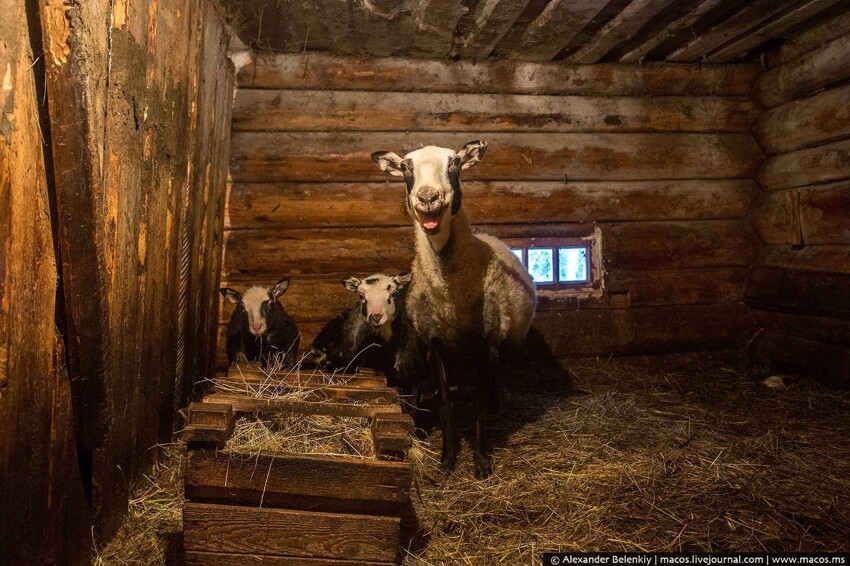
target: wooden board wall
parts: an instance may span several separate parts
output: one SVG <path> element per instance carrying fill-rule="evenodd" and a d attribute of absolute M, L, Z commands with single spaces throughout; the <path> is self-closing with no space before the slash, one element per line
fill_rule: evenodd
<path fill-rule="evenodd" d="M 45 53 L 63 281 L 73 378 L 79 385 L 81 452 L 91 458 L 93 507 L 102 539 L 116 529 L 124 512 L 128 487 L 153 456 L 152 445 L 171 439 L 176 405 L 184 405 L 192 383 L 208 375 L 214 344 L 221 237 L 234 72 L 226 53 L 228 40 L 217 3 L 204 0 L 90 0 L 69 6 L 61 0 L 39 2 Z"/>
<path fill-rule="evenodd" d="M 684 65 L 627 66 L 415 61 L 389 58 L 355 59 L 312 53 L 305 55 L 262 55 L 240 71 L 234 111 L 232 155 L 222 279 L 229 285 L 269 284 L 288 273 L 294 279 L 282 302 L 299 323 L 305 347 L 323 323 L 349 305 L 353 298 L 339 283 L 343 276 L 409 270 L 413 235 L 409 219 L 400 211 L 404 186 L 378 170 L 368 156 L 375 150 L 409 151 L 424 143 L 457 147 L 474 138 L 490 142 L 485 159 L 465 175 L 465 205 L 479 228 L 502 237 L 585 234 L 595 225 L 601 226 L 607 290 L 618 298 L 580 302 L 544 297 L 536 324 L 555 356 L 619 353 L 647 353 L 735 347 L 749 330 L 743 298 L 747 269 L 757 253 L 758 239 L 744 218 L 759 189 L 753 179 L 762 154 L 748 132 L 759 111 L 748 97 L 756 72 L 749 66 L 703 67 Z M 222 325 L 232 311 L 223 304 Z"/>
<path fill-rule="evenodd" d="M 850 70 L 846 63 L 850 56 L 850 35 L 840 35 L 818 45 L 810 45 L 810 50 L 771 69 L 761 76 L 754 91 L 761 104 L 768 108 L 754 127 L 754 134 L 768 156 L 761 167 L 759 177 L 764 190 L 751 212 L 750 219 L 765 244 L 758 256 L 747 288 L 746 301 L 753 309 L 763 331 L 753 344 L 756 356 L 781 368 L 812 374 L 818 378 L 846 385 L 850 383 L 850 220 Z"/>
<path fill-rule="evenodd" d="M 32 52 L 29 31 L 30 16 L 23 0 L 1 0 L 0 5 L 0 73 L 5 77 L 0 92 L 0 271 L 0 499 L 3 511 L 0 521 L 1 562 L 12 564 L 90 564 L 88 508 L 77 463 L 70 385 L 61 337 L 57 335 L 55 322 L 57 271 L 52 236 L 50 207 L 35 79 L 38 55 Z"/>

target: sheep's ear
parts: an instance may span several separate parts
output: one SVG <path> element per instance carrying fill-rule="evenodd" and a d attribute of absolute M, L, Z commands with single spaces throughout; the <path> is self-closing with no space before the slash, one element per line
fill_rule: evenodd
<path fill-rule="evenodd" d="M 237 304 L 241 303 L 242 295 L 238 292 L 231 288 L 221 288 L 220 292 L 225 299 L 232 303 Z"/>
<path fill-rule="evenodd" d="M 350 277 L 342 280 L 343 285 L 349 290 L 353 292 L 357 292 L 361 282 L 360 280 L 354 277 Z"/>
<path fill-rule="evenodd" d="M 271 290 L 272 294 L 275 298 L 278 298 L 284 294 L 288 288 L 290 283 L 290 277 L 285 277 L 277 282 Z"/>
<path fill-rule="evenodd" d="M 380 169 L 394 176 L 403 176 L 402 167 L 402 159 L 395 153 L 388 151 L 379 151 L 371 154 L 372 160 L 378 165 Z"/>
<path fill-rule="evenodd" d="M 457 153 L 461 160 L 461 169 L 463 170 L 467 169 L 477 163 L 483 156 L 487 147 L 487 142 L 480 140 L 472 141 L 464 145 Z"/>
<path fill-rule="evenodd" d="M 396 275 L 391 280 L 396 284 L 396 288 L 400 290 L 410 283 L 412 275 L 409 271 L 405 273 L 401 273 Z"/>

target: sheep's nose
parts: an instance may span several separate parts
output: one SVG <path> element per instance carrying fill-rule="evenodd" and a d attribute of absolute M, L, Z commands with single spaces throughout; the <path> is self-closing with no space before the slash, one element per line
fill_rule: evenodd
<path fill-rule="evenodd" d="M 255 332 L 260 332 L 262 328 L 262 324 L 261 323 L 259 324 L 253 324 L 252 327 Z"/>
<path fill-rule="evenodd" d="M 382 314 L 372 314 L 368 316 L 370 321 L 373 325 L 379 325 L 382 319 Z"/>
<path fill-rule="evenodd" d="M 439 200 L 439 195 L 435 193 L 430 194 L 420 195 L 419 194 L 418 199 L 422 205 L 428 206 L 434 203 Z"/>

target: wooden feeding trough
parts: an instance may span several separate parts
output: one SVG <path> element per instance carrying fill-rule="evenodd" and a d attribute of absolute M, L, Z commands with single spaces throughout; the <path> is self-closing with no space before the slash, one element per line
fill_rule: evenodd
<path fill-rule="evenodd" d="M 303 368 L 285 375 L 268 376 L 255 365 L 242 363 L 233 365 L 228 375 L 216 377 L 214 392 L 189 407 L 188 423 L 184 435 L 189 445 L 185 477 L 184 538 L 187 564 L 219 565 L 268 564 L 282 565 L 385 564 L 397 561 L 402 516 L 408 507 L 412 470 L 406 456 L 411 444 L 412 419 L 402 411 L 396 390 L 387 387 L 385 377 L 369 372 L 329 376 Z M 237 424 L 255 419 L 308 419 L 318 415 L 363 421 L 371 452 L 354 456 L 264 450 L 241 452 L 233 446 Z"/>

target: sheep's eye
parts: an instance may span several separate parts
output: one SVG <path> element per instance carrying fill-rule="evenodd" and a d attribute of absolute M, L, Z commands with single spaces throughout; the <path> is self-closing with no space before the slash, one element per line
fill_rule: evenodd
<path fill-rule="evenodd" d="M 365 297 L 363 293 L 359 293 L 359 298 L 361 301 L 365 300 Z"/>

